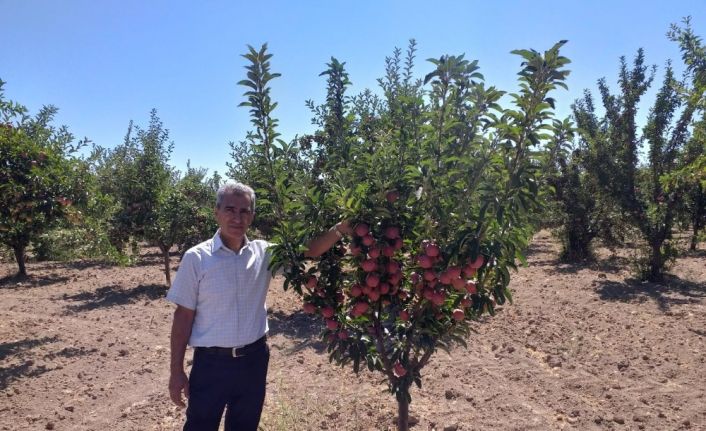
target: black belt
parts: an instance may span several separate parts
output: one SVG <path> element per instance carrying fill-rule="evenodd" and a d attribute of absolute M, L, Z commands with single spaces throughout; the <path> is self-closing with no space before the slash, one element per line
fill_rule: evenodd
<path fill-rule="evenodd" d="M 235 358 L 244 356 L 253 353 L 266 344 L 266 335 L 263 335 L 262 337 L 252 343 L 239 347 L 196 347 L 194 350 L 210 354 L 233 357 Z"/>

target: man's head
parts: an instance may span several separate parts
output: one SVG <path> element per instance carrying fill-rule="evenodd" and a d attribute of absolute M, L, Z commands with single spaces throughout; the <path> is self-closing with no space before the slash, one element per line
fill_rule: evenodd
<path fill-rule="evenodd" d="M 226 245 L 230 248 L 236 249 L 240 247 L 247 231 L 254 218 L 255 200 L 255 194 L 252 188 L 241 183 L 228 181 L 219 188 L 216 201 L 215 216 L 221 231 L 221 237 Z"/>
<path fill-rule="evenodd" d="M 254 214 L 255 210 L 255 204 L 256 198 L 254 190 L 249 186 L 239 182 L 231 181 L 227 181 L 220 186 L 217 192 L 216 199 L 216 209 L 218 209 L 221 204 L 223 200 L 224 195 L 229 194 L 242 194 L 247 196 L 250 198 L 251 206 L 251 210 Z"/>

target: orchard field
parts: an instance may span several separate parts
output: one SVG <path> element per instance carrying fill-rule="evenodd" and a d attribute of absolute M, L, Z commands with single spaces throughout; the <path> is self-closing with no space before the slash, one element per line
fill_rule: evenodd
<path fill-rule="evenodd" d="M 493 318 L 482 317 L 467 340 L 468 348 L 457 346 L 448 353 L 438 352 L 423 371 L 423 389 L 412 388 L 410 409 L 412 430 L 639 430 L 706 430 L 706 273 L 704 245 L 678 259 L 664 284 L 634 282 L 627 267 L 628 248 L 612 253 L 599 247 L 595 264 L 567 265 L 558 261 L 559 246 L 546 230 L 535 235 L 528 251 L 528 265 L 511 278 L 515 304 L 502 307 Z M 166 301 L 161 253 L 155 248 L 143 249 L 142 264 L 127 268 L 80 261 L 73 263 L 28 263 L 29 277 L 18 282 L 15 263 L 4 262 L 0 269 L 0 430 L 178 430 L 184 413 L 171 404 L 167 391 L 171 305 Z M 329 364 L 325 346 L 317 339 L 324 322 L 301 312 L 301 302 L 292 291 L 284 291 L 280 277 L 273 281 L 268 298 L 272 358 L 268 378 L 268 390 L 261 428 L 265 430 L 395 430 L 396 403 L 378 382 L 379 376 L 363 370 L 358 378 L 350 369 Z M 173 253 L 171 264 L 176 269 L 179 258 Z"/>
<path fill-rule="evenodd" d="M 261 426 L 265 430 L 477 430 L 706 429 L 705 371 L 706 221 L 706 47 L 688 17 L 669 26 L 666 37 L 680 49 L 680 70 L 671 61 L 658 68 L 643 49 L 617 60 L 617 80 L 600 78 L 570 105 L 570 114 L 560 118 L 556 95 L 569 90 L 572 64 L 562 39 L 548 47 L 511 50 L 517 65 L 516 85 L 499 89 L 478 60 L 448 53 L 420 62 L 415 39 L 386 58 L 378 87 L 354 94 L 346 63 L 332 56 L 317 78 L 325 82 L 325 99 L 305 102 L 316 130 L 285 140 L 279 125 L 275 79 L 289 85 L 277 68 L 267 44 L 247 48 L 237 84 L 243 93 L 238 105 L 248 110 L 251 129 L 230 147 L 224 175 L 189 165 L 183 173 L 169 163 L 175 146 L 155 107 L 146 125 L 129 121 L 123 143 L 108 147 L 75 140 L 67 127 L 52 124 L 59 109 L 46 105 L 33 115 L 26 106 L 5 97 L 0 79 L 0 399 L 0 429 L 167 430 L 180 428 L 184 415 L 167 398 L 170 323 L 173 308 L 164 297 L 182 253 L 215 233 L 214 196 L 230 179 L 252 186 L 258 196 L 249 198 L 256 216 L 249 232 L 272 242 L 270 269 L 281 275 L 272 284 L 269 299 L 271 360 L 266 404 Z"/>

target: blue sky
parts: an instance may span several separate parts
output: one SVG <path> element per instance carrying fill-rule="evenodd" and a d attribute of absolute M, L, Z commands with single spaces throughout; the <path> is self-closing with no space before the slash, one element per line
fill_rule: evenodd
<path fill-rule="evenodd" d="M 429 1 L 268 1 L 18 0 L 0 0 L 0 79 L 6 81 L 5 97 L 25 104 L 34 113 L 45 103 L 60 108 L 56 123 L 66 125 L 79 138 L 86 136 L 100 146 L 112 147 L 122 142 L 129 120 L 146 126 L 151 108 L 156 108 L 175 145 L 170 163 L 183 170 L 187 163 L 223 173 L 229 156 L 228 141 L 242 140 L 250 127 L 247 108 L 238 108 L 244 89 L 235 84 L 244 77 L 246 43 L 258 47 L 266 41 L 274 55 L 271 68 L 283 76 L 273 82 L 272 97 L 280 104 L 275 113 L 285 140 L 313 130 L 305 100 L 323 101 L 326 79 L 318 76 L 332 55 L 345 63 L 352 82 L 351 95 L 368 88 L 377 90 L 376 79 L 384 75 L 384 60 L 396 46 L 405 49 L 410 38 L 418 40 L 416 75 L 421 77 L 432 69 L 426 58 L 465 53 L 468 59 L 477 59 L 488 84 L 514 91 L 520 60 L 509 51 L 519 48 L 547 49 L 560 39 L 570 40 L 562 52 L 572 60 L 569 90 L 557 94 L 559 116 L 568 115 L 570 103 L 604 75 L 614 88 L 620 55 L 632 57 L 638 48 L 645 47 L 648 62 L 662 68 L 669 58 L 680 64 L 679 49 L 664 36 L 670 24 L 689 14 L 696 33 L 706 38 L 706 0 L 636 1 Z"/>

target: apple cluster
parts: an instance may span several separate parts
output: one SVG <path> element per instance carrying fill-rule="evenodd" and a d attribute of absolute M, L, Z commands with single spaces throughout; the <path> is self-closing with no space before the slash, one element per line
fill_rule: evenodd
<path fill-rule="evenodd" d="M 486 261 L 482 255 L 461 265 L 448 265 L 440 247 L 434 240 L 424 240 L 416 253 L 404 253 L 401 227 L 383 220 L 373 225 L 361 221 L 354 225 L 353 233 L 348 250 L 354 267 L 351 280 L 343 292 L 339 289 L 335 295 L 327 295 L 325 287 L 315 275 L 310 275 L 304 284 L 310 295 L 303 307 L 305 313 L 320 314 L 325 320 L 329 341 L 344 340 L 349 336 L 344 319 L 357 318 L 374 312 L 386 310 L 396 316 L 399 322 L 408 322 L 428 309 L 439 319 L 444 319 L 450 311 L 450 317 L 456 321 L 463 321 L 467 316 L 466 311 L 473 305 L 472 296 L 477 293 L 476 274 Z M 442 310 L 445 305 L 460 307 L 452 310 Z M 394 196 L 390 196 L 387 202 L 394 202 Z M 405 276 L 405 267 L 409 270 Z M 451 297 L 452 302 L 446 304 Z M 346 295 L 349 300 L 346 305 Z"/>
<path fill-rule="evenodd" d="M 354 261 L 358 264 L 357 281 L 350 286 L 348 294 L 355 302 L 351 312 L 352 317 L 358 317 L 366 313 L 370 308 L 370 304 L 381 302 L 383 306 L 389 305 L 395 296 L 402 300 L 406 299 L 406 292 L 400 288 L 403 279 L 402 264 L 396 257 L 403 246 L 400 227 L 392 225 L 384 227 L 376 238 L 368 224 L 359 222 L 354 229 L 354 235 L 350 248 Z"/>
<path fill-rule="evenodd" d="M 485 261 L 482 255 L 462 266 L 456 265 L 447 265 L 442 258 L 440 246 L 431 240 L 423 240 L 421 246 L 421 251 L 416 257 L 417 270 L 410 275 L 415 294 L 420 295 L 434 307 L 440 307 L 444 305 L 452 292 L 456 292 L 463 296 L 459 303 L 463 308 L 454 309 L 452 314 L 453 320 L 462 321 L 466 316 L 464 309 L 470 308 L 472 304 L 470 296 L 477 293 L 477 286 L 475 278 L 477 272 L 483 265 Z M 437 318 L 443 318 L 443 313 L 437 313 Z"/>

